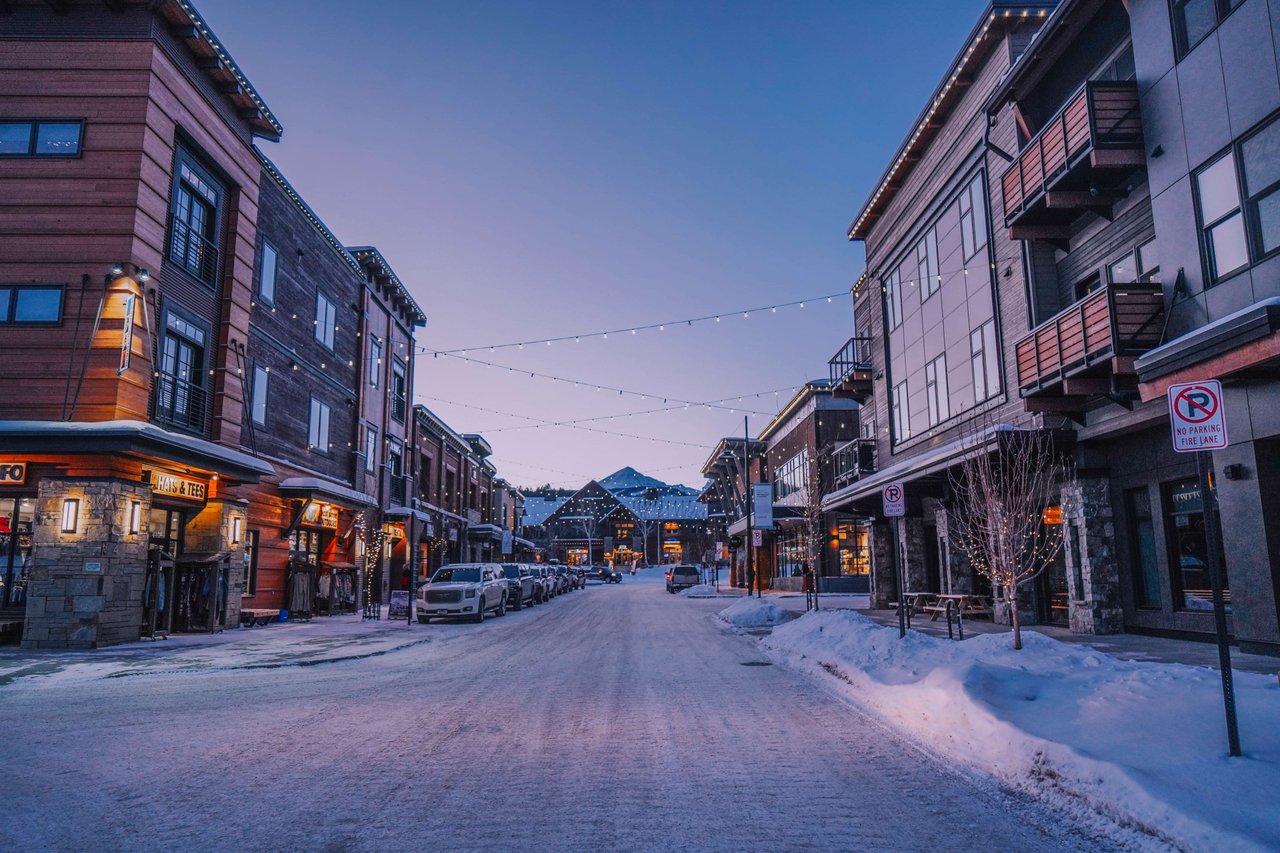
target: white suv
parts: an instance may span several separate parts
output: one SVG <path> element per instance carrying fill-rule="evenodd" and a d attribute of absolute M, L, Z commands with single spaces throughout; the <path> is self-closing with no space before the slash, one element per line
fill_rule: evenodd
<path fill-rule="evenodd" d="M 425 624 L 433 617 L 466 617 L 481 623 L 487 610 L 492 610 L 496 616 L 506 615 L 507 581 L 499 564 L 456 564 L 440 568 L 427 584 L 419 589 L 417 604 L 418 622 Z"/>

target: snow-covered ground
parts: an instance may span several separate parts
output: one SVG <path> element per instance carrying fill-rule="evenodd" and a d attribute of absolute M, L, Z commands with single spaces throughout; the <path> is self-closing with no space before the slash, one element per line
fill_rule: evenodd
<path fill-rule="evenodd" d="M 1024 632 L 1024 650 L 1013 651 L 1009 634 L 984 635 L 959 643 L 911 632 L 902 640 L 897 632 L 852 612 L 822 611 L 788 622 L 761 640 L 777 660 L 821 676 L 934 753 L 992 773 L 1004 783 L 1038 796 L 1086 802 L 1098 811 L 1163 836 L 1187 850 L 1280 850 L 1280 688 L 1275 677 L 1236 672 L 1235 683 L 1245 757 L 1228 758 L 1219 673 L 1203 667 L 1124 661 L 1082 646 L 1064 644 L 1034 632 Z"/>
<path fill-rule="evenodd" d="M 246 669 L 222 666 L 231 646 L 222 644 L 216 668 L 162 668 L 126 678 L 29 672 L 0 687 L 0 753 L 6 772 L 0 850 L 549 850 L 1017 850 L 1115 850 L 1154 845 L 1148 837 L 1092 819 L 1089 823 L 938 761 L 806 675 L 763 663 L 758 642 L 711 618 L 726 601 L 671 597 L 658 572 L 580 591 L 479 625 L 447 623 L 390 630 L 428 641 L 385 654 L 323 665 Z M 361 626 L 304 627 L 318 638 L 333 627 L 333 642 L 357 644 Z M 264 629 L 253 642 L 289 638 Z M 125 650 L 120 657 L 157 656 L 156 652 Z"/>
<path fill-rule="evenodd" d="M 721 595 L 715 586 L 707 584 L 701 584 L 679 591 L 679 595 L 686 598 L 708 598 L 717 597 Z"/>
<path fill-rule="evenodd" d="M 744 597 L 720 612 L 719 618 L 731 625 L 743 628 L 767 627 L 779 625 L 795 616 L 770 599 L 762 598 Z"/>

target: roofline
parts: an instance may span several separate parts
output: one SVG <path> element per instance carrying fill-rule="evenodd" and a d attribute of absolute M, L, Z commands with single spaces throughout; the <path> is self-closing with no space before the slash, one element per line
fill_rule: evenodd
<path fill-rule="evenodd" d="M 411 308 L 413 316 L 411 318 L 415 326 L 424 326 L 428 319 L 424 311 L 413 298 L 408 289 L 399 278 L 391 266 L 379 250 L 374 246 L 349 246 L 345 249 L 363 264 L 366 256 L 371 262 L 381 266 L 388 278 Z"/>
<path fill-rule="evenodd" d="M 321 234 L 359 278 L 362 282 L 364 278 L 364 268 L 341 243 L 271 160 L 254 144 L 253 149 L 265 169 Z"/>
<path fill-rule="evenodd" d="M 700 470 L 704 477 L 708 477 L 712 476 L 708 472 L 718 461 L 721 454 L 728 444 L 736 442 L 739 443 L 745 443 L 748 439 L 742 436 L 735 437 L 723 437 L 717 442 L 710 455 Z M 758 439 L 749 439 L 752 445 L 763 445 L 766 443 Z"/>
<path fill-rule="evenodd" d="M 908 155 L 954 86 L 965 67 L 989 29 L 999 21 L 1029 19 L 1035 17 L 1045 17 L 1057 6 L 1058 0 L 992 0 L 977 22 L 913 124 L 910 130 L 891 158 L 889 163 L 846 230 L 848 240 L 866 239 L 866 230 L 863 226 L 900 167 L 907 164 Z"/>
<path fill-rule="evenodd" d="M 420 416 L 439 427 L 446 437 L 455 441 L 461 451 L 469 453 L 473 452 L 468 442 L 441 418 L 423 404 L 415 403 L 413 407 L 415 413 L 415 417 Z"/>
<path fill-rule="evenodd" d="M 1040 59 L 1041 51 L 1047 44 L 1067 22 L 1069 17 L 1078 10 L 1082 0 L 1061 0 L 1058 6 L 1048 18 L 1035 37 L 989 97 L 984 106 L 984 112 L 990 114 L 999 109 L 1002 104 L 1013 97 L 1013 91 Z"/>
<path fill-rule="evenodd" d="M 791 399 L 773 418 L 758 435 L 758 440 L 766 442 L 790 417 L 806 398 L 822 393 L 831 394 L 831 384 L 829 379 L 815 379 L 807 382 L 795 393 Z"/>

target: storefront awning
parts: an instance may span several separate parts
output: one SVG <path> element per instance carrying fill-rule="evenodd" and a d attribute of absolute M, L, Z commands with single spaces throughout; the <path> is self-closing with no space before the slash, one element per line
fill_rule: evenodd
<path fill-rule="evenodd" d="M 1171 384 L 1200 380 L 1207 377 L 1225 378 L 1234 373 L 1254 369 L 1280 358 L 1280 297 L 1270 297 L 1191 331 L 1145 353 L 1135 363 L 1141 397 L 1148 401 L 1164 396 Z"/>
<path fill-rule="evenodd" d="M 428 513 L 410 507 L 394 505 L 386 508 L 383 512 L 384 517 L 392 519 L 413 519 L 425 523 L 429 523 L 433 520 Z"/>
<path fill-rule="evenodd" d="M 377 502 L 373 496 L 358 492 L 339 483 L 316 477 L 295 477 L 282 480 L 277 489 L 283 494 L 311 499 L 319 499 L 353 509 L 375 506 Z"/>
<path fill-rule="evenodd" d="M 26 451 L 36 453 L 97 453 L 128 452 L 155 457 L 213 472 L 238 481 L 256 483 L 263 476 L 273 474 L 275 469 L 268 463 L 243 452 L 192 436 L 169 432 L 151 423 L 129 420 L 94 422 L 0 421 L 0 445 L 8 451 Z"/>
<path fill-rule="evenodd" d="M 844 507 L 858 500 L 874 496 L 887 484 L 899 481 L 906 481 L 940 472 L 965 459 L 994 450 L 1001 435 L 1019 431 L 1016 427 L 1006 424 L 998 424 L 952 442 L 932 448 L 872 474 L 824 497 L 822 506 L 825 511 Z"/>
<path fill-rule="evenodd" d="M 483 539 L 492 539 L 499 542 L 502 538 L 502 528 L 492 524 L 476 524 L 468 527 L 468 536 L 472 538 Z"/>
<path fill-rule="evenodd" d="M 513 537 L 513 544 L 518 547 L 524 548 L 531 551 L 536 551 L 538 549 L 535 543 L 529 540 L 519 537 Z"/>

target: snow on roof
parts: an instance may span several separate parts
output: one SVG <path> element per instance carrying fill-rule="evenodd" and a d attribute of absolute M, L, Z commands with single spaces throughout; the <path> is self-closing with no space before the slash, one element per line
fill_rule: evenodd
<path fill-rule="evenodd" d="M 671 521 L 705 519 L 707 515 L 707 505 L 699 500 L 699 493 L 691 494 L 664 494 L 649 498 L 642 495 L 616 495 L 617 499 L 630 511 L 639 518 L 660 521 Z"/>
<path fill-rule="evenodd" d="M 547 498 L 539 495 L 525 495 L 524 507 L 523 526 L 540 526 L 545 523 L 548 517 L 563 505 L 567 501 L 568 497 Z"/>
<path fill-rule="evenodd" d="M 616 492 L 642 488 L 665 487 L 667 484 L 643 474 L 629 466 L 621 469 L 608 476 L 597 481 L 602 487 L 612 492 Z"/>

